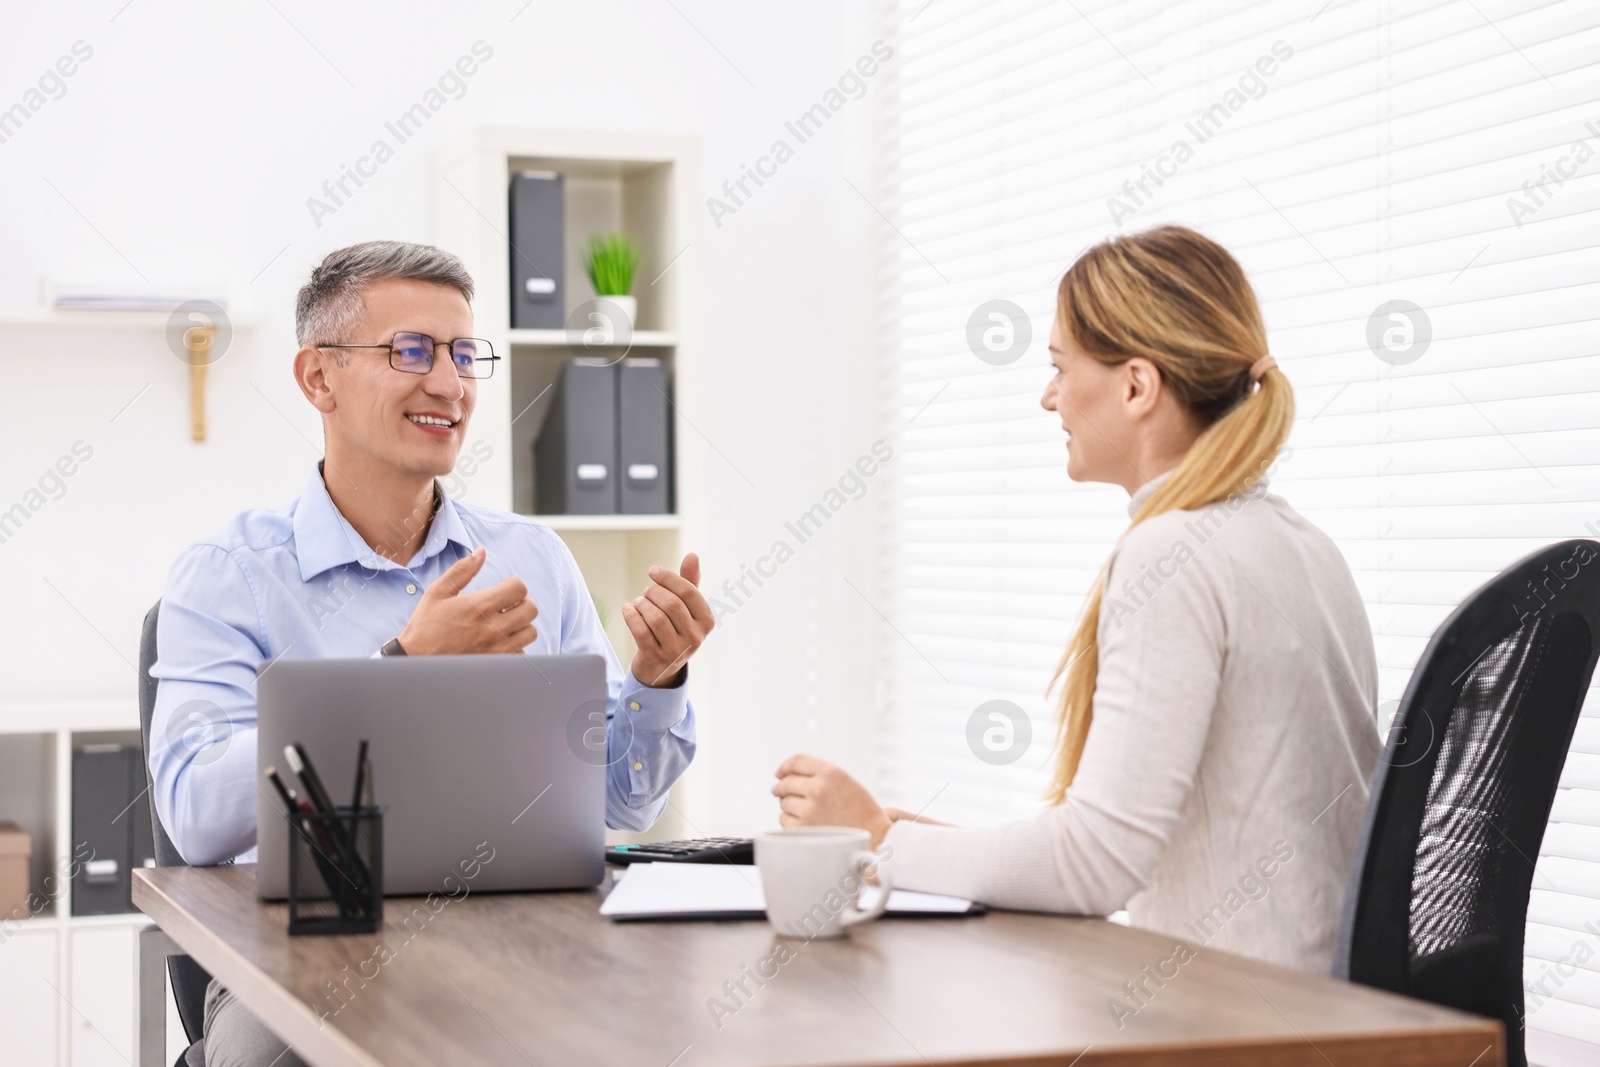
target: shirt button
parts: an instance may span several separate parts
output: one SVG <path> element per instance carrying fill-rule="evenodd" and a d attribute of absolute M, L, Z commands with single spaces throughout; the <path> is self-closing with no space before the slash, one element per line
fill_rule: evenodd
<path fill-rule="evenodd" d="M 413 583 L 408 583 L 405 587 L 406 594 L 415 594 L 417 591 L 417 586 Z"/>
<path fill-rule="evenodd" d="M 644 766 L 642 762 L 635 762 L 633 765 L 633 770 L 642 770 Z"/>
<path fill-rule="evenodd" d="M 637 711 L 641 709 L 641 704 L 637 701 L 630 701 L 629 706 L 630 710 Z"/>

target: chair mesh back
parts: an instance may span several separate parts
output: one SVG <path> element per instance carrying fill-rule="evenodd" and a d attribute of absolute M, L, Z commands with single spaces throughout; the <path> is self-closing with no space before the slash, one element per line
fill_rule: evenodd
<path fill-rule="evenodd" d="M 1522 955 L 1530 890 L 1541 843 L 1567 752 L 1600 650 L 1600 544 L 1570 540 L 1533 554 L 1470 596 L 1437 631 L 1419 662 L 1401 702 L 1373 788 L 1350 885 L 1334 973 L 1370 985 L 1501 1019 L 1505 1025 L 1507 1067 L 1524 1065 Z"/>
<path fill-rule="evenodd" d="M 1502 640 L 1472 668 L 1442 739 L 1420 832 L 1411 898 L 1411 952 L 1414 960 L 1440 952 L 1476 936 L 1519 937 L 1524 917 L 1507 891 L 1531 875 L 1534 857 L 1513 836 L 1537 822 L 1540 838 L 1547 813 L 1530 790 L 1517 788 L 1517 769 L 1539 763 L 1547 718 L 1527 705 L 1544 691 L 1569 692 L 1583 687 L 1583 659 L 1557 649 L 1557 623 L 1543 615 Z M 1505 928 L 1509 920 L 1519 927 L 1514 931 Z"/>

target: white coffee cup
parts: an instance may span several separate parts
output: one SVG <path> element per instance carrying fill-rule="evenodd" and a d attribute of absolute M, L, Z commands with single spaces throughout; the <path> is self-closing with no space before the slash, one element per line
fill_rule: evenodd
<path fill-rule="evenodd" d="M 892 886 L 885 858 L 870 851 L 870 834 L 865 830 L 847 827 L 796 827 L 767 832 L 755 837 L 754 852 L 764 891 L 768 920 L 780 936 L 807 939 L 843 937 L 848 929 L 883 916 Z M 863 911 L 858 905 L 865 869 L 877 864 L 880 893 L 875 907 Z"/>

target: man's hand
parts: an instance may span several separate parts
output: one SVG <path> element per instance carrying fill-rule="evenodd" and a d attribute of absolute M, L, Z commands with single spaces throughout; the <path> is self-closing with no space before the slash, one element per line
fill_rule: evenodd
<path fill-rule="evenodd" d="M 680 575 L 660 566 L 652 566 L 648 573 L 654 584 L 639 597 L 622 605 L 622 616 L 634 639 L 637 650 L 631 668 L 635 678 L 649 688 L 673 688 L 680 684 L 683 666 L 700 646 L 714 626 L 714 615 L 699 589 L 700 569 L 697 554 L 689 553 L 683 558 Z"/>
<path fill-rule="evenodd" d="M 891 818 L 863 786 L 838 766 L 808 755 L 798 754 L 784 761 L 776 771 L 777 781 L 770 791 L 780 799 L 780 825 L 785 827 L 814 825 L 858 827 L 871 833 L 871 847 L 876 848 L 881 843 L 891 824 Z"/>
<path fill-rule="evenodd" d="M 466 595 L 461 592 L 482 569 L 487 551 L 481 546 L 452 566 L 425 590 L 399 640 L 407 655 L 491 653 L 519 653 L 538 636 L 532 621 L 538 614 L 538 607 L 528 598 L 526 585 L 520 578 L 510 577 L 487 589 Z"/>

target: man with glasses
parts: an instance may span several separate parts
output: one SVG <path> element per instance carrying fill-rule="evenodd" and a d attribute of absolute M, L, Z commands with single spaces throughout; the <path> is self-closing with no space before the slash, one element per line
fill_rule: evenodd
<path fill-rule="evenodd" d="M 472 280 L 457 257 L 430 246 L 385 241 L 360 244 L 327 255 L 297 296 L 295 380 L 322 418 L 326 452 L 298 499 L 281 511 L 249 510 L 185 550 L 171 569 L 159 615 L 156 701 L 149 750 L 154 805 L 172 841 L 189 864 L 255 860 L 256 671 L 277 658 L 482 653 L 601 653 L 607 660 L 609 746 L 608 768 L 606 819 L 610 827 L 642 831 L 655 821 L 695 750 L 694 715 L 686 695 L 687 662 L 713 627 L 712 612 L 698 589 L 699 561 L 688 553 L 679 572 L 652 566 L 650 587 L 620 610 L 638 648 L 627 673 L 620 668 L 571 552 L 554 532 L 534 519 L 451 500 L 436 480 L 454 470 L 481 386 L 499 360 L 488 341 L 473 337 Z M 205 1002 L 206 1063 L 295 1066 L 300 1060 L 213 980 Z"/>

